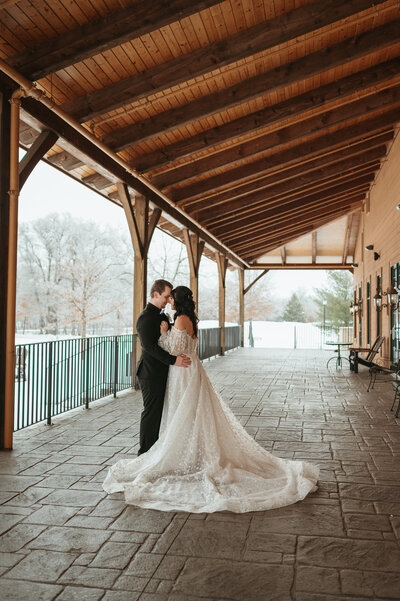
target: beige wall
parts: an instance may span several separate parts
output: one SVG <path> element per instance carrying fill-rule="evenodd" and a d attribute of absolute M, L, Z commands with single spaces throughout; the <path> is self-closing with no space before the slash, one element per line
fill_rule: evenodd
<path fill-rule="evenodd" d="M 386 291 L 390 284 L 390 267 L 400 261 L 400 211 L 396 209 L 396 205 L 400 203 L 400 134 L 399 131 L 389 150 L 387 157 L 375 179 L 375 183 L 371 188 L 369 204 L 364 207 L 355 253 L 354 260 L 358 265 L 354 270 L 354 286 L 357 290 L 357 298 L 359 285 L 362 284 L 362 347 L 367 346 L 366 284 L 369 279 L 371 283 L 371 346 L 376 338 L 376 327 L 377 313 L 373 304 L 373 297 L 376 293 L 376 282 L 377 274 L 381 274 L 382 291 Z M 381 354 L 383 360 L 388 365 L 390 353 L 390 318 L 387 308 L 383 308 L 381 314 L 381 335 L 385 337 L 385 342 Z M 365 251 L 364 246 L 374 244 L 374 251 L 379 253 L 380 258 L 375 261 L 373 251 Z M 357 326 L 357 346 L 359 340 Z M 383 295 L 383 303 L 387 300 Z"/>

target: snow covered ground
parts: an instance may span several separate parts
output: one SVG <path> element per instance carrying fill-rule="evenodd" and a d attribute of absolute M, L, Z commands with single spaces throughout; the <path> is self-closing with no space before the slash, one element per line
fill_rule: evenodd
<path fill-rule="evenodd" d="M 254 347 L 273 348 L 298 348 L 302 349 L 313 348 L 321 348 L 323 346 L 323 334 L 320 328 L 311 323 L 257 321 L 253 321 L 252 326 L 254 342 Z M 69 335 L 58 336 L 27 333 L 25 334 L 16 334 L 16 344 L 26 344 L 38 342 L 46 342 L 58 340 L 77 338 Z M 218 320 L 202 320 L 199 324 L 199 328 L 211 328 L 218 327 Z M 245 346 L 249 346 L 249 322 L 245 322 Z M 327 341 L 334 340 L 338 337 L 327 332 L 326 337 Z M 226 322 L 227 326 L 236 324 Z"/>

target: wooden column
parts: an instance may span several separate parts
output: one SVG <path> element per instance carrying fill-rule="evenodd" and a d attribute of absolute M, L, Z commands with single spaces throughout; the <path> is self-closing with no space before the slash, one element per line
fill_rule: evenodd
<path fill-rule="evenodd" d="M 133 206 L 128 187 L 125 183 L 118 183 L 117 186 L 120 199 L 123 205 L 128 224 L 134 250 L 133 315 L 133 333 L 136 334 L 136 323 L 139 315 L 145 307 L 147 299 L 147 261 L 148 251 L 153 233 L 161 215 L 161 210 L 157 208 L 153 210 L 149 220 L 149 200 L 143 196 L 136 194 Z M 140 355 L 140 343 L 137 339 L 136 350 L 136 358 L 138 359 Z M 133 366 L 132 373 L 132 388 L 135 384 L 135 366 Z"/>
<path fill-rule="evenodd" d="M 228 259 L 220 253 L 216 252 L 215 255 L 218 268 L 219 282 L 219 326 L 221 329 L 221 347 L 220 354 L 224 356 L 225 348 L 225 308 L 226 286 L 226 272 L 228 263 Z"/>
<path fill-rule="evenodd" d="M 199 267 L 205 243 L 199 239 L 199 235 L 190 233 L 186 227 L 183 231 L 185 243 L 187 250 L 190 268 L 190 288 L 192 291 L 197 310 L 198 310 L 198 283 Z"/>
<path fill-rule="evenodd" d="M 241 327 L 241 346 L 244 347 L 244 296 L 245 292 L 244 285 L 244 269 L 240 268 L 238 269 L 239 281 L 239 323 Z"/>

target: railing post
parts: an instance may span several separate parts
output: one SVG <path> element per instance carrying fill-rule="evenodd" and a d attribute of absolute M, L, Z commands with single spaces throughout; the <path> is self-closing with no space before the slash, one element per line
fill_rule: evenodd
<path fill-rule="evenodd" d="M 85 378 L 86 382 L 86 389 L 85 408 L 89 410 L 89 351 L 90 339 L 86 337 L 85 351 L 86 349 L 86 358 L 85 362 L 86 370 Z"/>
<path fill-rule="evenodd" d="M 52 372 L 53 350 L 53 342 L 49 343 L 48 367 L 48 376 L 47 399 L 47 424 L 51 426 L 52 408 Z"/>
<path fill-rule="evenodd" d="M 114 376 L 114 399 L 117 395 L 117 391 L 118 373 L 118 336 L 115 336 L 115 357 Z"/>

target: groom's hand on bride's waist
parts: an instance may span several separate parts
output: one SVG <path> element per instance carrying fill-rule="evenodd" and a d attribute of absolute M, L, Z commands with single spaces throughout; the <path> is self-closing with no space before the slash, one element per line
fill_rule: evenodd
<path fill-rule="evenodd" d="M 185 367 L 189 367 L 191 364 L 191 359 L 187 356 L 183 354 L 176 357 L 175 366 Z"/>

